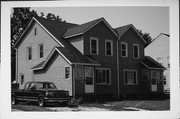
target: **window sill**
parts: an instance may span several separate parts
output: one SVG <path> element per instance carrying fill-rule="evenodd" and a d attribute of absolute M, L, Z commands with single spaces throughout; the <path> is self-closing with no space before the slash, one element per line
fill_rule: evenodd
<path fill-rule="evenodd" d="M 111 83 L 94 83 L 97 85 L 111 85 Z"/>

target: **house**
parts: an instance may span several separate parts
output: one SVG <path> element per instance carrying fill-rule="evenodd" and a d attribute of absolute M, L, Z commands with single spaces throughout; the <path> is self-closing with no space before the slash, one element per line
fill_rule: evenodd
<path fill-rule="evenodd" d="M 151 57 L 167 69 L 163 72 L 164 87 L 165 91 L 169 91 L 170 87 L 170 52 L 169 54 L 170 50 L 169 45 L 170 45 L 169 36 L 170 35 L 162 33 L 158 35 L 145 49 L 145 55 L 149 56 Z"/>
<path fill-rule="evenodd" d="M 131 24 L 113 29 L 110 25 L 103 17 L 80 25 L 59 21 L 49 20 L 37 17 L 32 19 L 27 28 L 19 39 L 15 45 L 16 49 L 16 67 L 17 65 L 16 74 L 17 74 L 16 79 L 20 84 L 21 89 L 27 81 L 53 81 L 59 89 L 68 90 L 71 96 L 75 97 L 89 95 L 96 95 L 94 96 L 106 95 L 118 97 L 121 95 L 130 94 L 139 94 L 155 92 L 161 93 L 163 90 L 163 81 L 161 76 L 164 69 L 164 67 L 149 57 L 144 56 L 144 50 L 146 42 L 138 33 L 133 25 Z"/>

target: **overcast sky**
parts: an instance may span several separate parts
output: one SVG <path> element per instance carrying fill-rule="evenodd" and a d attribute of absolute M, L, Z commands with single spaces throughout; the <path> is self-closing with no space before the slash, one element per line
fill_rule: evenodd
<path fill-rule="evenodd" d="M 110 25 L 114 28 L 125 25 L 129 24 L 133 24 L 137 29 L 141 29 L 144 32 L 150 33 L 151 37 L 154 38 L 161 33 L 164 33 L 169 34 L 169 8 L 167 7 L 124 7 L 120 6 L 116 7 L 112 6 L 110 7 L 106 7 L 102 6 L 104 7 L 40 7 L 36 8 L 34 7 L 30 8 L 40 13 L 42 12 L 46 15 L 48 13 L 52 13 L 56 15 L 59 15 L 62 19 L 67 21 L 68 22 L 80 24 L 85 23 L 89 21 L 91 21 L 97 18 L 104 17 Z"/>

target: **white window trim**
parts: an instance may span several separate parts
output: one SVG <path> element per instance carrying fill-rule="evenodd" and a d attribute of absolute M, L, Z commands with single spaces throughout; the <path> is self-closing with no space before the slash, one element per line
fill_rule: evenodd
<path fill-rule="evenodd" d="M 71 70 L 71 66 L 67 65 L 65 66 L 64 67 L 64 79 L 66 80 L 70 80 L 71 78 L 71 73 L 72 75 Z M 66 78 L 66 73 L 65 68 L 68 67 L 70 68 L 70 73 L 69 71 L 70 75 L 69 78 Z"/>
<path fill-rule="evenodd" d="M 113 56 L 113 41 L 111 40 L 105 40 L 105 56 Z M 111 55 L 108 55 L 107 52 L 106 43 L 109 42 L 110 42 L 111 46 Z"/>
<path fill-rule="evenodd" d="M 139 45 L 140 44 L 133 44 L 133 58 L 135 59 L 139 59 L 140 58 Z M 138 50 L 138 57 L 135 57 L 134 54 L 134 46 L 137 46 Z"/>
<path fill-rule="evenodd" d="M 121 42 L 121 57 L 127 58 L 128 56 L 128 44 L 125 42 Z M 126 56 L 122 56 L 122 45 L 123 43 L 126 47 Z"/>
<path fill-rule="evenodd" d="M 124 77 L 123 75 L 124 79 L 124 85 L 133 85 L 138 85 L 138 74 L 137 70 L 133 69 L 124 69 Z M 135 71 L 136 73 L 136 84 L 127 84 L 129 83 L 126 84 L 125 81 L 125 71 Z"/>
<path fill-rule="evenodd" d="M 26 53 L 27 51 L 26 55 L 26 59 L 29 61 L 31 61 L 33 57 L 33 53 L 32 46 L 28 46 L 26 49 Z M 31 59 L 29 59 L 29 48 L 31 48 Z"/>
<path fill-rule="evenodd" d="M 99 45 L 98 38 L 92 37 L 90 37 L 90 54 L 93 55 L 99 55 Z M 96 54 L 92 53 L 92 49 L 91 44 L 92 40 L 96 40 L 96 44 L 97 52 Z"/>
<path fill-rule="evenodd" d="M 149 71 L 147 70 L 142 70 L 142 80 L 144 81 L 148 81 L 149 79 Z M 146 80 L 143 79 L 143 72 L 146 71 L 148 72 L 148 79 Z"/>
<path fill-rule="evenodd" d="M 25 79 L 25 77 L 24 73 L 19 73 L 19 85 L 22 86 L 24 86 L 24 84 L 23 82 L 23 85 L 21 85 L 21 79 L 22 81 L 21 77 L 23 74 L 24 78 Z M 24 79 L 24 82 L 26 81 Z"/>
<path fill-rule="evenodd" d="M 94 82 L 98 85 L 111 85 L 111 68 L 95 68 L 95 72 L 97 70 L 109 70 L 109 83 L 96 83 L 96 81 Z M 96 78 L 96 74 L 95 77 Z M 96 79 L 96 80 L 97 80 L 98 79 Z"/>
<path fill-rule="evenodd" d="M 44 57 L 44 43 L 40 43 L 38 46 L 38 57 L 39 59 L 43 59 Z M 41 44 L 43 47 L 43 57 L 40 58 L 40 48 Z"/>

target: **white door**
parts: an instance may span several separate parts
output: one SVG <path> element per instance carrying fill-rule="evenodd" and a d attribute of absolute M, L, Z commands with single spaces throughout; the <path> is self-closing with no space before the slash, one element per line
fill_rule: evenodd
<path fill-rule="evenodd" d="M 153 92 L 157 92 L 157 81 L 160 80 L 160 72 L 158 71 L 151 71 L 151 91 Z"/>
<path fill-rule="evenodd" d="M 94 71 L 93 67 L 85 67 L 85 93 L 94 93 Z"/>

